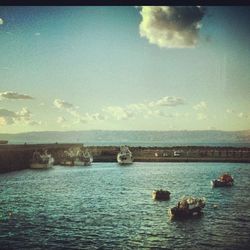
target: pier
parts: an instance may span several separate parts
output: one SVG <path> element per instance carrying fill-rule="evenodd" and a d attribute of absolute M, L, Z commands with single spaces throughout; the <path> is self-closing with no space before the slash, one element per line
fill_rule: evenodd
<path fill-rule="evenodd" d="M 248 147 L 241 148 L 237 147 L 212 147 L 190 146 L 180 146 L 178 147 L 130 147 L 130 149 L 133 154 L 135 162 L 229 162 L 250 163 L 250 148 Z M 82 146 L 82 144 L 63 144 L 56 143 L 52 144 L 22 144 L 14 145 L 12 144 L 0 145 L 0 173 L 25 169 L 29 168 L 31 159 L 34 151 L 36 150 L 40 151 L 47 150 L 55 159 L 55 165 L 60 165 L 61 162 L 64 156 L 64 151 L 69 149 L 69 148 Z M 89 146 L 87 150 L 92 154 L 94 159 L 93 163 L 98 162 L 116 162 L 116 157 L 120 148 L 117 146 Z"/>

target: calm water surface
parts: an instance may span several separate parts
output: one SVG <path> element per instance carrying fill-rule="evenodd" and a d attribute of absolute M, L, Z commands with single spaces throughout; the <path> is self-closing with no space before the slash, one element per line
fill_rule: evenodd
<path fill-rule="evenodd" d="M 7 249 L 212 249 L 247 249 L 250 243 L 250 164 L 220 163 L 136 163 L 127 167 L 122 167 L 114 163 L 94 163 L 92 167 L 68 167 L 56 166 L 50 170 L 27 170 L 0 175 L 0 249 Z M 166 210 L 175 205 L 183 195 L 192 195 L 206 198 L 207 202 L 203 217 L 184 221 L 170 221 Z M 225 171 L 229 172 L 235 177 L 235 186 L 231 188 L 211 188 L 210 180 L 218 176 Z M 159 202 L 151 200 L 151 191 L 157 188 L 168 189 L 171 193 L 171 200 L 164 202 Z M 217 205 L 217 210 L 212 206 Z"/>

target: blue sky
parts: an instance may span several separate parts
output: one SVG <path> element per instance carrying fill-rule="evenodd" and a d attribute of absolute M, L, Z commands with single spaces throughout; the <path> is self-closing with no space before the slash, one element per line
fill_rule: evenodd
<path fill-rule="evenodd" d="M 250 52 L 250 7 L 208 7 L 204 8 L 192 7 L 150 7 L 136 8 L 131 6 L 121 7 L 13 7 L 0 7 L 0 74 L 1 78 L 0 91 L 0 133 L 14 133 L 30 131 L 57 130 L 87 130 L 92 129 L 115 130 L 205 130 L 209 129 L 230 130 L 240 130 L 249 129 L 250 119 L 250 74 L 249 70 Z"/>

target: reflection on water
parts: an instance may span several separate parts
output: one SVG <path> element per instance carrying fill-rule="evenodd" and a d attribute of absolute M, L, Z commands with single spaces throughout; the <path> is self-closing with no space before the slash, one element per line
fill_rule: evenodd
<path fill-rule="evenodd" d="M 141 249 L 211 249 L 245 249 L 249 244 L 250 220 L 250 186 L 250 164 L 208 163 L 135 163 L 128 167 L 122 167 L 114 163 L 96 163 L 91 167 L 65 167 L 57 166 L 50 170 L 28 170 L 0 175 L 0 244 L 2 249 L 46 249 Z M 167 212 L 168 208 L 174 206 L 183 195 L 192 195 L 202 197 L 206 197 L 207 201 L 203 216 L 194 220 L 190 219 L 183 221 L 170 221 Z M 225 171 L 229 172 L 235 177 L 235 186 L 231 188 L 211 188 L 210 180 L 218 176 Z M 151 191 L 159 188 L 168 189 L 171 193 L 171 200 L 162 202 L 158 202 L 151 199 Z M 213 205 L 217 205 L 216 210 Z"/>

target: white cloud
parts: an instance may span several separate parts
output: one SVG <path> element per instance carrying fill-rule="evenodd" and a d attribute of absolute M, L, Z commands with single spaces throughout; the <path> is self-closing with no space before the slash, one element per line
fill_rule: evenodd
<path fill-rule="evenodd" d="M 156 101 L 151 102 L 147 105 L 149 105 L 149 107 L 160 106 L 167 106 L 171 107 L 181 105 L 185 103 L 183 98 L 179 97 L 171 96 L 167 96 L 165 97 L 164 97 Z"/>
<path fill-rule="evenodd" d="M 230 114 L 234 113 L 234 110 L 230 109 L 227 109 L 226 112 Z"/>
<path fill-rule="evenodd" d="M 244 115 L 241 111 L 238 115 L 239 118 L 243 118 L 244 116 Z"/>
<path fill-rule="evenodd" d="M 134 112 L 130 110 L 117 106 L 110 106 L 105 108 L 104 107 L 103 111 L 110 115 L 117 120 L 125 120 L 133 117 L 134 116 Z"/>
<path fill-rule="evenodd" d="M 232 116 L 237 117 L 241 119 L 248 119 L 250 116 L 250 115 L 247 114 L 243 112 L 239 112 L 235 110 L 231 109 L 226 109 L 226 113 L 230 115 L 234 115 Z"/>
<path fill-rule="evenodd" d="M 6 121 L 5 118 L 0 116 L 0 127 L 5 126 L 6 125 Z"/>
<path fill-rule="evenodd" d="M 32 113 L 25 107 L 24 107 L 20 110 L 22 111 L 16 112 L 16 113 L 18 117 L 17 120 L 18 120 L 24 123 L 32 126 L 40 125 L 43 123 L 40 121 L 36 121 L 32 119 Z"/>
<path fill-rule="evenodd" d="M 18 115 L 14 112 L 6 109 L 0 109 L 0 116 L 5 117 L 15 117 Z"/>
<path fill-rule="evenodd" d="M 175 116 L 174 115 L 165 113 L 161 110 L 159 108 L 167 106 L 172 107 L 184 104 L 184 100 L 180 97 L 171 96 L 167 96 L 158 100 L 150 102 L 130 104 L 124 107 L 116 106 L 110 106 L 103 109 L 103 113 L 104 112 L 109 116 L 116 119 L 117 120 L 124 120 L 128 119 L 133 118 L 137 115 L 141 115 L 146 118 L 148 118 L 151 116 L 158 116 L 170 118 Z M 157 110 L 155 109 L 158 108 Z"/>
<path fill-rule="evenodd" d="M 76 109 L 77 107 L 72 104 L 62 100 L 58 99 L 54 99 L 54 104 L 57 108 L 65 111 L 75 118 L 74 123 L 84 123 L 96 121 L 109 120 L 107 119 L 124 120 L 134 118 L 138 115 L 143 117 L 155 116 L 168 117 L 175 117 L 170 114 L 166 114 L 158 109 L 165 106 L 171 106 L 171 107 L 179 105 L 184 104 L 184 100 L 180 97 L 171 96 L 167 96 L 153 102 L 137 103 L 126 105 L 125 107 L 117 106 L 110 106 L 103 108 L 100 113 L 88 113 L 82 114 Z M 62 120 L 60 117 L 59 124 Z"/>
<path fill-rule="evenodd" d="M 206 120 L 207 119 L 207 115 L 203 113 L 197 113 L 197 119 L 200 120 Z"/>
<path fill-rule="evenodd" d="M 54 105 L 59 109 L 65 110 L 67 112 L 76 119 L 72 122 L 75 124 L 82 123 L 86 123 L 92 121 L 100 121 L 105 119 L 107 118 L 103 115 L 99 113 L 92 113 L 94 114 L 85 113 L 85 115 L 83 115 L 76 109 L 79 109 L 79 107 L 60 99 L 55 99 L 54 101 Z M 65 118 L 63 117 L 58 117 L 57 122 L 58 123 L 63 123 L 65 122 Z"/>
<path fill-rule="evenodd" d="M 139 103 L 137 104 L 131 104 L 127 105 L 127 108 L 132 111 L 135 112 L 139 112 L 146 111 L 148 110 L 148 106 L 147 104 Z"/>
<path fill-rule="evenodd" d="M 42 35 L 41 34 L 40 32 L 37 32 L 33 35 L 38 36 Z"/>
<path fill-rule="evenodd" d="M 16 113 L 20 118 L 26 119 L 24 120 L 29 120 L 31 117 L 31 112 L 25 107 L 21 109 L 22 110 Z"/>
<path fill-rule="evenodd" d="M 94 113 L 92 114 L 86 113 L 82 118 L 87 121 L 96 121 L 105 120 L 106 118 L 105 116 L 99 113 Z"/>
<path fill-rule="evenodd" d="M 193 106 L 193 109 L 198 110 L 203 110 L 207 109 L 207 105 L 205 101 L 201 101 L 201 102 Z"/>
<path fill-rule="evenodd" d="M 63 117 L 61 116 L 57 118 L 57 123 L 62 124 L 66 122 L 66 119 Z"/>
<path fill-rule="evenodd" d="M 176 116 L 173 114 L 168 114 L 164 112 L 161 110 L 149 110 L 147 114 L 147 115 L 152 116 L 157 116 L 167 118 L 173 118 Z"/>
<path fill-rule="evenodd" d="M 86 124 L 87 122 L 87 120 L 83 119 L 85 118 L 79 117 L 78 118 L 74 120 L 73 124 L 77 124 L 81 123 Z"/>
<path fill-rule="evenodd" d="M 77 118 L 81 118 L 82 115 L 76 110 L 72 109 L 66 109 L 68 113 Z"/>
<path fill-rule="evenodd" d="M 246 118 L 244 119 L 248 118 L 248 115 L 242 112 L 240 112 L 239 114 L 238 112 L 238 117 L 241 118 Z"/>
<path fill-rule="evenodd" d="M 0 25 L 3 25 L 4 21 L 1 17 L 0 20 Z"/>
<path fill-rule="evenodd" d="M 201 27 L 201 21 L 204 15 L 204 8 L 196 6 L 145 6 L 141 8 L 140 13 L 142 17 L 142 20 L 139 27 L 141 36 L 147 38 L 151 44 L 155 44 L 160 47 L 171 48 L 188 48 L 193 47 L 197 44 L 198 38 L 198 34 Z"/>
<path fill-rule="evenodd" d="M 57 99 L 54 100 L 54 105 L 59 109 L 70 109 L 74 108 L 74 105 L 63 100 Z"/>
<path fill-rule="evenodd" d="M 27 99 L 34 99 L 34 98 L 26 94 L 20 94 L 16 92 L 8 91 L 0 93 L 0 97 L 2 97 L 8 99 L 18 99 L 22 100 Z"/>
<path fill-rule="evenodd" d="M 1 124 L 4 125 L 8 125 L 13 124 L 18 117 L 18 116 L 15 112 L 5 109 L 0 109 L 0 114 Z"/>
<path fill-rule="evenodd" d="M 30 111 L 27 108 L 23 107 L 20 111 L 16 112 L 10 110 L 4 109 L 0 109 L 0 124 L 1 126 L 6 125 L 10 125 L 16 123 L 22 123 L 30 125 L 39 125 L 42 123 L 32 120 L 32 115 Z"/>

